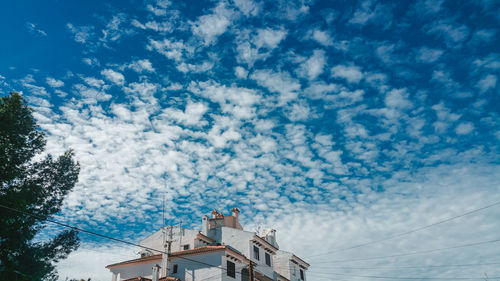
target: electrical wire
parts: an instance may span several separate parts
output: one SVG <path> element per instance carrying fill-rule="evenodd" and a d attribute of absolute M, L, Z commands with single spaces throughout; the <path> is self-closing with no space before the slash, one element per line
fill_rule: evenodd
<path fill-rule="evenodd" d="M 328 255 L 348 250 L 354 249 L 373 244 L 385 241 L 406 235 L 416 232 L 438 225 L 460 218 L 480 211 L 499 205 L 500 205 L 500 201 L 489 205 L 476 209 L 463 213 L 459 215 L 448 218 L 428 225 L 410 230 L 402 233 L 397 234 L 380 239 L 371 241 L 356 245 L 327 252 L 320 254 L 313 255 L 304 257 L 309 258 Z"/>
<path fill-rule="evenodd" d="M 492 243 L 496 243 L 500 241 L 500 239 L 495 239 L 493 240 L 476 242 L 472 243 L 453 246 L 449 247 L 433 249 L 421 251 L 412 252 L 408 253 L 398 254 L 386 256 L 373 257 L 369 258 L 365 258 L 346 260 L 339 260 L 324 262 L 318 262 L 314 264 L 322 264 L 336 262 L 344 262 L 361 261 L 370 260 L 381 259 L 397 257 L 415 255 L 436 252 L 446 250 L 461 248 L 474 246 Z"/>
<path fill-rule="evenodd" d="M 315 266 L 314 269 L 318 268 L 321 269 L 402 269 L 423 268 L 433 268 L 454 267 L 466 267 L 479 266 L 496 265 L 500 265 L 500 261 L 495 263 L 485 263 L 465 264 L 443 265 L 434 265 L 406 266 L 387 266 L 365 267 L 357 267 L 341 266 L 337 266 L 319 267 Z M 312 272 L 316 272 L 318 271 L 314 271 Z"/>
<path fill-rule="evenodd" d="M 337 275 L 349 277 L 364 278 L 385 279 L 395 279 L 414 280 L 484 280 L 484 277 L 407 277 L 387 276 L 365 275 L 354 275 L 348 274 L 336 273 L 330 272 L 332 273 L 327 273 L 330 274 Z M 500 278 L 500 276 L 496 277 L 488 277 L 494 279 Z M 311 274 L 313 273 L 308 273 Z"/>

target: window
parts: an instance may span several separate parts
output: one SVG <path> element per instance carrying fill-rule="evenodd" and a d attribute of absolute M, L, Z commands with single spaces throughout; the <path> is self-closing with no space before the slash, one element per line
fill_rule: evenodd
<path fill-rule="evenodd" d="M 227 261 L 227 276 L 235 278 L 235 263 L 231 262 L 232 261 Z"/>
<path fill-rule="evenodd" d="M 190 246 L 189 244 L 185 244 L 187 245 L 183 245 L 183 250 L 189 250 Z"/>
<path fill-rule="evenodd" d="M 178 265 L 176 264 L 173 265 L 173 269 L 172 273 L 175 274 L 178 272 Z"/>
<path fill-rule="evenodd" d="M 271 255 L 270 257 L 269 253 L 266 252 L 265 255 L 265 261 L 268 266 L 271 266 Z"/>
<path fill-rule="evenodd" d="M 301 268 L 300 270 L 300 279 L 303 280 L 304 280 L 304 272 Z"/>
<path fill-rule="evenodd" d="M 296 274 L 296 267 L 292 265 L 293 271 L 292 273 L 294 277 Z"/>
<path fill-rule="evenodd" d="M 259 260 L 259 248 L 256 246 L 254 246 L 253 249 L 254 254 L 254 258 L 257 260 Z"/>

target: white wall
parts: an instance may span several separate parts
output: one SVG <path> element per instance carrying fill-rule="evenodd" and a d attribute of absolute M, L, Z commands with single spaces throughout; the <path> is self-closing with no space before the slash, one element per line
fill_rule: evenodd
<path fill-rule="evenodd" d="M 136 277 L 139 276 L 150 278 L 152 278 L 152 270 L 153 266 L 157 265 L 161 265 L 161 260 L 157 260 L 159 261 L 153 261 L 146 263 L 134 265 L 128 265 L 112 269 L 111 272 L 120 273 L 120 280 L 123 280 Z M 109 280 L 110 278 L 111 280 L 111 274 L 110 276 Z"/>
<path fill-rule="evenodd" d="M 291 270 L 290 265 L 292 264 L 290 261 L 292 254 L 287 252 L 281 251 L 279 250 L 276 255 L 273 256 L 274 268 L 275 271 L 289 280 L 292 281 L 291 276 L 292 271 Z M 294 278 L 296 277 L 295 275 Z"/>
<path fill-rule="evenodd" d="M 226 263 L 228 260 L 234 263 L 235 263 L 235 271 L 236 273 L 234 278 L 227 275 L 227 273 L 224 269 L 222 277 L 222 281 L 240 281 L 242 280 L 241 273 L 242 269 L 246 268 L 247 270 L 249 267 L 250 266 L 246 263 L 235 261 L 224 257 L 223 262 L 223 267 L 225 268 L 227 267 L 227 263 Z"/>
<path fill-rule="evenodd" d="M 250 242 L 253 238 L 255 234 L 252 232 L 236 229 L 228 227 L 221 227 L 219 231 L 221 234 L 220 242 L 230 246 L 234 248 L 251 260 L 257 263 L 257 266 L 254 267 L 254 270 L 259 272 L 267 276 L 272 279 L 274 279 L 273 260 L 273 256 L 271 253 L 271 266 L 268 266 L 265 262 L 265 251 L 263 247 L 259 246 L 259 260 L 256 260 L 253 255 L 253 249 L 254 243 Z"/>
<path fill-rule="evenodd" d="M 197 230 L 185 229 L 176 226 L 172 228 L 172 237 L 171 251 L 174 252 L 178 251 L 183 250 L 183 245 L 188 244 L 190 249 L 195 248 L 195 243 L 195 239 L 199 231 Z M 139 245 L 163 251 L 164 249 L 164 235 L 161 229 L 139 242 Z M 168 238 L 169 231 L 167 229 L 165 232 L 166 237 Z M 198 243 L 196 246 L 200 246 Z M 159 253 L 158 251 L 154 253 Z"/>
<path fill-rule="evenodd" d="M 220 238 L 216 241 L 222 244 L 228 245 L 232 247 L 240 252 L 244 255 L 248 257 L 250 256 L 249 242 L 253 237 L 254 233 L 252 232 L 244 231 L 228 227 L 221 227 L 218 231 L 220 234 Z"/>
<path fill-rule="evenodd" d="M 209 253 L 201 255 L 193 256 L 189 256 L 185 257 L 190 260 L 180 258 L 176 258 L 171 260 L 171 264 L 170 268 L 173 269 L 174 264 L 178 264 L 178 271 L 176 274 L 172 273 L 169 275 L 179 278 L 184 281 L 194 281 L 209 278 L 211 279 L 203 281 L 221 280 L 222 270 L 215 267 L 220 267 L 222 264 L 223 252 L 222 252 Z M 207 266 L 206 264 L 212 265 L 212 267 Z"/>

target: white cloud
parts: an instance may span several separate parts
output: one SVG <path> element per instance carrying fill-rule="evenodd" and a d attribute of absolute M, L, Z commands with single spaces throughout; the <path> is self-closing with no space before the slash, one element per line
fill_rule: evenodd
<path fill-rule="evenodd" d="M 230 10 L 226 8 L 224 3 L 220 2 L 213 10 L 213 13 L 204 15 L 199 17 L 197 21 L 192 23 L 192 31 L 194 35 L 201 37 L 204 41 L 204 45 L 209 45 L 214 44 L 219 36 L 225 33 L 231 22 L 233 15 L 234 11 Z"/>
<path fill-rule="evenodd" d="M 264 60 L 270 56 L 273 50 L 277 48 L 282 40 L 286 37 L 287 31 L 283 29 L 277 29 L 267 28 L 265 29 L 257 29 L 256 31 L 248 30 L 242 30 L 237 33 L 236 44 L 236 49 L 238 53 L 237 61 L 241 63 L 246 63 L 251 68 L 257 60 Z"/>
<path fill-rule="evenodd" d="M 451 112 L 451 110 L 442 103 L 440 103 L 433 106 L 432 105 L 432 109 L 436 112 L 437 117 L 437 121 L 434 122 L 433 125 L 437 133 L 443 133 L 456 121 L 461 117 L 461 116 L 462 115 Z"/>
<path fill-rule="evenodd" d="M 443 51 L 438 49 L 434 49 L 426 47 L 421 47 L 418 51 L 416 55 L 416 60 L 420 62 L 427 63 L 433 63 L 439 59 L 443 53 Z"/>
<path fill-rule="evenodd" d="M 142 59 L 140 60 L 136 60 L 127 65 L 127 67 L 139 73 L 148 72 L 155 72 L 155 70 L 152 65 L 151 61 L 148 59 Z"/>
<path fill-rule="evenodd" d="M 105 69 L 101 71 L 101 75 L 102 75 L 108 80 L 118 85 L 123 85 L 125 82 L 125 78 L 122 74 L 111 69 Z"/>
<path fill-rule="evenodd" d="M 211 61 L 205 61 L 200 64 L 195 64 L 185 63 L 183 62 L 176 66 L 177 70 L 184 73 L 191 72 L 195 73 L 199 73 L 208 71 L 212 69 L 214 65 Z"/>
<path fill-rule="evenodd" d="M 64 82 L 60 80 L 55 79 L 51 77 L 47 77 L 46 79 L 46 83 L 53 88 L 58 88 L 64 86 Z"/>
<path fill-rule="evenodd" d="M 389 7 L 375 1 L 371 0 L 365 0 L 361 2 L 361 3 L 358 9 L 357 8 L 352 17 L 349 21 L 350 24 L 355 25 L 359 25 L 363 26 L 369 22 L 372 22 L 376 24 L 383 24 L 387 25 L 391 23 L 392 12 Z"/>
<path fill-rule="evenodd" d="M 315 29 L 312 34 L 312 38 L 316 41 L 324 46 L 329 46 L 333 45 L 333 40 L 330 36 L 326 31 L 318 30 L 320 29 Z"/>
<path fill-rule="evenodd" d="M 30 22 L 26 22 L 26 27 L 31 34 L 42 37 L 46 37 L 48 36 L 46 32 L 38 27 L 38 25 Z"/>
<path fill-rule="evenodd" d="M 68 23 L 66 26 L 69 31 L 74 35 L 74 40 L 79 43 L 85 44 L 86 43 L 95 36 L 94 33 L 94 28 L 91 26 L 82 26 L 78 27 L 73 25 L 72 23 Z"/>
<path fill-rule="evenodd" d="M 153 21 L 149 21 L 145 23 L 144 24 L 135 19 L 132 21 L 132 25 L 143 30 L 152 30 L 158 32 L 164 33 L 171 32 L 173 31 L 173 27 L 171 23 L 166 21 L 162 22 Z"/>
<path fill-rule="evenodd" d="M 96 58 L 82 58 L 82 62 L 90 66 L 100 66 L 100 63 L 98 59 Z"/>
<path fill-rule="evenodd" d="M 162 116 L 172 119 L 183 124 L 187 126 L 203 126 L 208 124 L 207 120 L 201 121 L 204 114 L 207 112 L 208 108 L 206 104 L 200 103 L 195 103 L 189 100 L 184 111 L 177 110 L 171 109 L 167 109 L 163 110 Z"/>
<path fill-rule="evenodd" d="M 265 29 L 258 29 L 257 31 L 257 35 L 253 38 L 253 42 L 257 48 L 261 48 L 263 47 L 271 50 L 276 48 L 282 40 L 286 37 L 287 33 L 288 32 L 282 29 L 275 29 L 267 28 Z"/>
<path fill-rule="evenodd" d="M 409 95 L 406 90 L 407 89 L 393 89 L 386 94 L 385 101 L 386 106 L 388 107 L 400 109 L 410 108 L 412 107 L 412 103 L 408 100 Z"/>
<path fill-rule="evenodd" d="M 298 81 L 292 78 L 288 72 L 273 72 L 270 70 L 256 70 L 250 77 L 254 80 L 260 85 L 266 88 L 271 92 L 275 92 L 280 93 L 279 104 L 283 104 L 287 102 L 296 98 L 301 87 Z"/>
<path fill-rule="evenodd" d="M 497 83 L 497 78 L 495 75 L 489 74 L 485 76 L 479 81 L 478 80 L 477 86 L 480 90 L 483 93 L 491 89 L 495 88 Z"/>
<path fill-rule="evenodd" d="M 112 16 L 112 17 L 106 25 L 105 28 L 101 30 L 102 35 L 100 39 L 100 41 L 105 43 L 111 41 L 111 42 L 116 41 L 118 41 L 122 36 L 133 33 L 132 32 L 132 31 L 128 29 L 123 26 L 123 23 L 128 21 L 126 14 L 120 13 L 118 14 Z"/>
<path fill-rule="evenodd" d="M 337 78 L 341 78 L 346 80 L 350 83 L 359 83 L 363 77 L 363 73 L 361 71 L 360 67 L 353 65 L 337 65 L 331 69 L 331 73 L 333 77 Z"/>
<path fill-rule="evenodd" d="M 314 50 L 313 55 L 309 58 L 303 63 L 298 71 L 303 77 L 307 77 L 309 80 L 313 80 L 317 78 L 323 71 L 325 64 L 326 64 L 325 51 L 321 50 Z"/>
<path fill-rule="evenodd" d="M 460 135 L 464 135 L 469 134 L 474 130 L 474 125 L 470 122 L 461 122 L 463 123 L 458 124 L 456 128 L 455 127 L 455 132 Z"/>
<path fill-rule="evenodd" d="M 421 15 L 432 15 L 437 13 L 441 11 L 444 0 L 420 0 L 415 4 L 416 14 Z"/>
<path fill-rule="evenodd" d="M 188 55 L 194 52 L 194 48 L 191 47 L 183 43 L 183 41 L 170 41 L 169 39 L 165 39 L 161 41 L 157 41 L 152 39 L 150 39 L 147 46 L 147 50 L 154 50 L 170 59 L 177 61 L 181 61 L 184 55 Z"/>
<path fill-rule="evenodd" d="M 239 78 L 244 79 L 248 77 L 248 71 L 244 68 L 240 66 L 236 66 L 238 67 L 235 67 L 234 72 L 235 70 L 235 75 Z"/>
<path fill-rule="evenodd" d="M 102 87 L 106 84 L 105 83 L 103 80 L 94 78 L 95 77 L 84 77 L 83 79 L 88 85 L 93 87 L 96 88 L 104 88 Z"/>
<path fill-rule="evenodd" d="M 248 17 L 249 15 L 254 16 L 258 15 L 259 12 L 261 7 L 260 8 L 260 4 L 258 4 L 251 0 L 234 0 L 234 3 L 236 7 Z"/>
<path fill-rule="evenodd" d="M 452 48 L 456 47 L 466 39 L 470 32 L 468 27 L 464 25 L 457 24 L 451 21 L 445 20 L 440 20 L 442 21 L 435 22 L 431 24 L 428 30 L 428 34 L 434 34 L 444 38 L 446 42 L 447 46 Z"/>

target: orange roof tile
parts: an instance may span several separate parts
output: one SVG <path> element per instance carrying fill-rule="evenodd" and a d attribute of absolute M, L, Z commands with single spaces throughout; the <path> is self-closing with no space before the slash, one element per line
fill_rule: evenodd
<path fill-rule="evenodd" d="M 131 278 L 124 280 L 121 281 L 152 281 L 152 279 L 147 278 L 139 276 L 137 277 Z"/>

